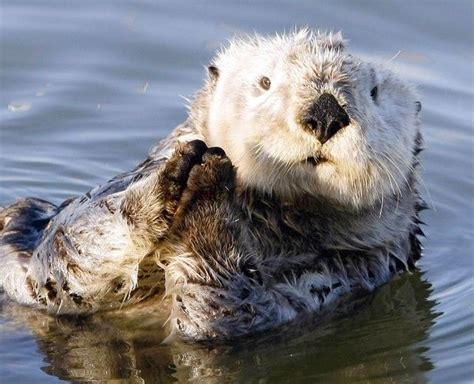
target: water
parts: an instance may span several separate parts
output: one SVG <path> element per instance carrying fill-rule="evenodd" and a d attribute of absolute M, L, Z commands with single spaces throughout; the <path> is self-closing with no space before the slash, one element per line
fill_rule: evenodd
<path fill-rule="evenodd" d="M 473 3 L 469 1 L 366 1 L 234 2 L 134 1 L 41 1 L 3 0 L 1 5 L 0 180 L 0 204 L 6 204 L 21 196 L 37 196 L 56 202 L 84 192 L 121 171 L 128 170 L 144 157 L 151 145 L 186 117 L 182 95 L 189 96 L 202 85 L 203 69 L 217 47 L 236 32 L 247 31 L 270 33 L 306 24 L 326 29 L 343 29 L 353 52 L 381 62 L 391 61 L 393 67 L 418 86 L 423 104 L 424 131 L 427 150 L 423 153 L 424 195 L 432 209 L 423 215 L 426 226 L 425 252 L 417 273 L 404 276 L 377 291 L 349 315 L 342 315 L 319 324 L 310 321 L 226 346 L 162 345 L 161 321 L 145 311 L 142 316 L 97 317 L 79 322 L 69 319 L 57 319 L 4 302 L 0 306 L 0 377 L 2 382 L 39 382 L 117 380 L 127 382 L 165 382 L 194 380 L 198 382 L 417 382 L 452 383 L 474 381 L 473 316 L 473 112 Z"/>

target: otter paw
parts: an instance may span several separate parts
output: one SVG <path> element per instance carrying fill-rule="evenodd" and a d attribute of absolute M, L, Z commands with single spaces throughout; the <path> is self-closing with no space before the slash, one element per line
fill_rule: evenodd
<path fill-rule="evenodd" d="M 200 140 L 194 140 L 179 146 L 167 162 L 163 171 L 162 180 L 163 198 L 169 202 L 173 201 L 177 203 L 181 198 L 182 193 L 186 187 L 190 173 L 194 166 L 201 164 L 203 155 L 209 149 L 204 142 Z"/>
<path fill-rule="evenodd" d="M 145 186 L 141 185 L 128 191 L 121 205 L 121 213 L 131 228 L 133 237 L 140 241 L 156 243 L 167 235 L 170 227 L 179 223 L 185 214 L 199 206 L 205 208 L 205 202 L 213 204 L 222 201 L 223 196 L 229 196 L 233 190 L 235 173 L 232 164 L 221 148 L 208 148 L 205 143 L 199 140 L 195 140 L 179 146 L 164 166 L 161 171 L 151 178 Z"/>
<path fill-rule="evenodd" d="M 188 210 L 200 201 L 215 202 L 232 193 L 235 185 L 235 170 L 230 160 L 226 155 L 223 149 L 216 147 L 208 148 L 204 142 L 199 140 L 194 140 L 178 148 L 166 165 L 163 174 L 163 197 L 166 203 L 166 211 L 170 218 L 174 215 L 181 216 L 183 212 Z"/>
<path fill-rule="evenodd" d="M 204 209 L 205 206 L 209 204 L 213 205 L 218 204 L 232 195 L 235 187 L 235 170 L 230 160 L 226 155 L 223 149 L 217 147 L 213 147 L 206 150 L 202 157 L 202 161 L 199 165 L 195 165 L 191 170 L 188 177 L 186 189 L 184 191 L 175 216 L 175 220 L 179 222 L 188 212 L 192 212 L 198 207 Z"/>
<path fill-rule="evenodd" d="M 230 160 L 226 155 L 223 149 L 216 147 L 211 147 L 202 155 L 202 163 L 198 166 L 193 167 L 189 175 L 185 194 L 193 194 L 195 198 L 203 199 L 216 198 L 223 194 L 227 194 L 233 190 L 235 185 L 235 170 Z"/>
<path fill-rule="evenodd" d="M 187 185 L 190 173 L 194 166 L 201 164 L 203 155 L 208 149 L 204 142 L 196 140 L 179 146 L 164 166 L 163 170 L 149 179 L 146 185 L 132 188 L 128 191 L 121 206 L 122 214 L 132 229 L 133 236 L 140 240 L 143 239 L 155 242 L 164 237 L 173 221 L 175 214 Z"/>

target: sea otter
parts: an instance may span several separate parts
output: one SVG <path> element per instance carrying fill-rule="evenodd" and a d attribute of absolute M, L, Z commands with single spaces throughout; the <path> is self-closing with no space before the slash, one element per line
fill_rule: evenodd
<path fill-rule="evenodd" d="M 419 125 L 421 106 L 413 89 L 390 71 L 346 53 L 342 34 L 322 33 L 306 29 L 272 37 L 251 36 L 237 39 L 216 55 L 209 66 L 208 79 L 191 104 L 188 119 L 150 151 L 149 157 L 135 168 L 84 194 L 56 206 L 40 199 L 23 199 L 0 211 L 0 284 L 8 297 L 20 303 L 44 309 L 53 314 L 86 314 L 101 310 L 116 309 L 160 295 L 165 299 L 159 304 L 169 312 L 172 334 L 195 340 L 231 338 L 274 327 L 303 314 L 337 306 L 340 299 L 355 291 L 371 291 L 401 272 L 412 269 L 421 252 L 418 212 L 425 207 L 417 191 L 418 176 L 416 170 L 422 142 Z"/>

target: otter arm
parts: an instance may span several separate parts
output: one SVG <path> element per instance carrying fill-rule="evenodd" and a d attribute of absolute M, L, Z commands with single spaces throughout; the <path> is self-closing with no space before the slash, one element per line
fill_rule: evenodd
<path fill-rule="evenodd" d="M 201 211 L 194 214 L 189 226 L 181 228 L 185 234 L 181 243 L 175 242 L 166 260 L 166 292 L 171 297 L 172 309 L 170 318 L 171 334 L 191 339 L 231 338 L 272 328 L 292 320 L 305 313 L 315 313 L 329 307 L 349 309 L 353 306 L 353 300 L 343 300 L 352 293 L 362 291 L 369 292 L 390 280 L 396 272 L 397 260 L 386 252 L 362 255 L 333 252 L 329 261 L 316 255 L 261 255 L 258 250 L 245 249 L 245 240 L 241 239 L 234 208 L 220 206 L 213 214 L 202 205 Z M 302 262 L 308 257 L 312 259 L 312 263 Z"/>
<path fill-rule="evenodd" d="M 270 328 L 294 319 L 299 313 L 319 310 L 324 303 L 334 299 L 336 291 L 339 293 L 346 288 L 318 272 L 317 267 L 297 276 L 291 274 L 298 268 L 298 263 L 294 263 L 293 268 L 287 263 L 288 275 L 283 274 L 281 270 L 271 269 L 264 266 L 282 266 L 282 257 L 267 258 L 264 263 L 257 250 L 245 249 L 246 242 L 241 238 L 238 217 L 231 201 L 220 204 L 201 202 L 191 210 L 187 219 L 176 231 L 177 235 L 166 248 L 166 254 L 162 255 L 166 279 L 166 293 L 171 299 L 172 310 L 170 315 L 171 337 L 177 336 L 193 340 L 201 340 L 235 337 Z"/>
<path fill-rule="evenodd" d="M 0 268 L 1 283 L 8 296 L 22 303 L 46 308 L 52 313 L 80 313 L 112 308 L 140 300 L 163 286 L 163 274 L 156 262 L 155 257 L 172 221 L 191 168 L 200 161 L 203 152 L 207 147 L 201 142 L 181 144 L 166 162 L 159 164 L 147 174 L 139 174 L 143 178 L 134 181 L 124 190 L 108 194 L 92 192 L 71 202 L 49 218 L 49 222 L 31 248 L 31 255 L 24 264 L 18 262 L 18 251 L 7 254 Z M 15 205 L 7 209 L 13 217 L 2 232 L 2 245 L 12 248 L 7 234 L 16 232 L 19 243 L 26 242 L 21 237 L 26 234 L 23 227 L 14 228 L 22 218 L 31 213 L 32 200 L 16 213 Z"/>

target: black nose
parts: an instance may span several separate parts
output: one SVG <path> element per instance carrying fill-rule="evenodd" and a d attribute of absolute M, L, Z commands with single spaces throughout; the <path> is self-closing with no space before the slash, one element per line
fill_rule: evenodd
<path fill-rule="evenodd" d="M 302 119 L 302 123 L 315 134 L 319 141 L 323 144 L 331 138 L 340 129 L 349 125 L 350 121 L 349 117 L 345 110 L 339 105 L 336 99 L 332 94 L 324 93 L 319 98 L 315 104 L 310 108 Z"/>

